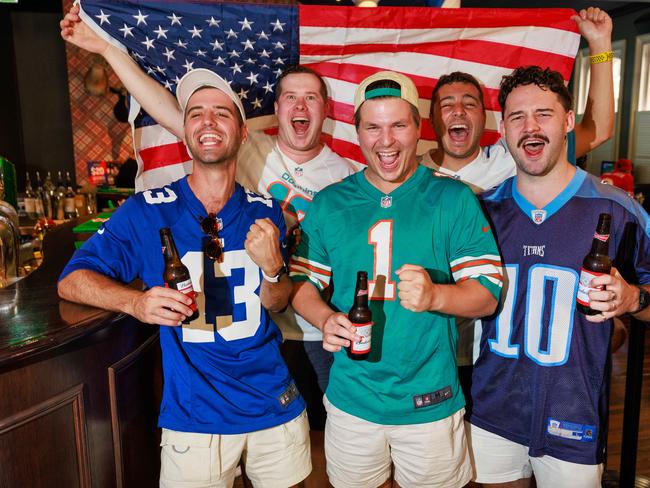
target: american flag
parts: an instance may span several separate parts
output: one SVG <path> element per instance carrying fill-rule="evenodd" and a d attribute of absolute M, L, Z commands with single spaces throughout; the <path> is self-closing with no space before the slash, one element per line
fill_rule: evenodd
<path fill-rule="evenodd" d="M 498 86 L 502 77 L 517 66 L 533 64 L 551 67 L 569 79 L 580 40 L 576 24 L 570 18 L 575 12 L 569 9 L 443 9 L 420 7 L 381 7 L 373 8 L 239 4 L 204 2 L 180 3 L 83 0 L 81 5 L 83 19 L 109 40 L 127 51 L 147 73 L 173 92 L 178 81 L 187 71 L 200 67 L 212 69 L 228 81 L 244 103 L 251 129 L 273 130 L 276 124 L 273 107 L 277 78 L 286 67 L 299 62 L 314 69 L 324 77 L 330 92 L 332 114 L 324 123 L 323 138 L 336 153 L 363 163 L 353 123 L 353 99 L 355 87 L 366 76 L 381 70 L 394 70 L 410 75 L 419 90 L 421 114 L 424 120 L 418 154 L 435 145 L 435 135 L 428 120 L 431 92 L 439 76 L 457 70 L 474 74 L 484 86 L 487 126 L 481 142 L 488 145 L 496 140 L 500 111 L 497 100 Z M 159 126 L 134 103 L 132 111 L 135 149 L 139 167 L 136 187 L 140 190 L 172 181 L 191 171 L 191 161 L 183 144 Z"/>

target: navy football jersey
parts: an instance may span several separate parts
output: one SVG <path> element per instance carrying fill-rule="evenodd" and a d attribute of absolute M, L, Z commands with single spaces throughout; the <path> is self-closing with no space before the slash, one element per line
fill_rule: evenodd
<path fill-rule="evenodd" d="M 609 254 L 628 282 L 650 284 L 650 220 L 641 207 L 623 192 L 611 186 L 600 184 L 597 179 L 578 169 L 568 187 L 543 209 L 536 209 L 516 191 L 516 177 L 509 179 L 495 190 L 483 196 L 483 204 L 493 224 L 506 272 L 502 302 L 497 317 L 483 321 L 480 354 L 474 368 L 472 394 L 474 405 L 470 423 L 528 447 L 530 456 L 547 455 L 574 463 L 597 464 L 602 462 L 607 437 L 606 420 L 612 321 L 598 324 L 589 322 L 577 311 L 575 303 L 582 261 L 589 251 L 600 213 L 611 213 L 612 221 Z"/>
<path fill-rule="evenodd" d="M 224 247 L 224 258 L 222 264 L 205 257 L 201 248 L 208 238 L 201 230 L 198 219 L 208 213 L 183 178 L 166 187 L 137 194 L 130 198 L 73 257 L 64 270 L 61 278 L 78 269 L 93 270 L 123 282 L 139 278 L 149 287 L 164 286 L 163 275 L 164 264 L 159 235 L 159 228 L 170 227 L 183 263 L 189 268 L 200 314 L 198 319 L 178 327 L 160 327 L 160 337 L 163 354 L 164 389 L 158 426 L 179 431 L 218 434 L 232 434 L 256 431 L 285 423 L 303 412 L 304 404 L 279 353 L 280 332 L 260 303 L 261 271 L 245 251 L 244 244 L 247 232 L 256 218 L 270 218 L 280 230 L 280 236 L 285 236 L 285 225 L 281 210 L 277 203 L 236 186 L 235 192 L 217 215 L 221 222 L 219 234 Z"/>

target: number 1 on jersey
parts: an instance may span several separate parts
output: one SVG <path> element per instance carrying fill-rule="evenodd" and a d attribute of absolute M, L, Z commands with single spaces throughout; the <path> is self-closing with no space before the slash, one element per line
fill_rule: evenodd
<path fill-rule="evenodd" d="M 374 246 L 373 273 L 373 279 L 368 281 L 368 290 L 370 300 L 395 300 L 396 296 L 396 283 L 390 279 L 391 275 L 392 253 L 392 236 L 393 220 L 380 220 L 370 228 L 368 236 L 368 243 Z"/>

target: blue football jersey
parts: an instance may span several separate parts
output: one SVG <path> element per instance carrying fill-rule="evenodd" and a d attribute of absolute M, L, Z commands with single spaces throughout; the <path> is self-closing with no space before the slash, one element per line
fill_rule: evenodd
<path fill-rule="evenodd" d="M 225 250 L 222 264 L 205 257 L 201 247 L 210 238 L 202 232 L 198 219 L 208 213 L 183 178 L 166 187 L 133 195 L 75 254 L 62 273 L 61 278 L 78 269 L 93 270 L 125 283 L 140 278 L 148 287 L 163 286 L 164 260 L 161 251 L 159 228 L 170 227 L 183 263 L 189 268 L 200 314 L 196 320 L 178 327 L 160 327 L 160 337 L 163 354 L 164 389 L 158 426 L 179 431 L 220 434 L 233 434 L 260 430 L 285 423 L 301 413 L 305 406 L 279 352 L 281 334 L 260 302 L 261 271 L 245 251 L 244 244 L 249 227 L 257 218 L 270 218 L 280 230 L 280 236 L 285 236 L 285 225 L 281 210 L 277 203 L 236 186 L 235 192 L 217 215 L 221 222 L 219 234 Z"/>
<path fill-rule="evenodd" d="M 536 209 L 516 191 L 516 176 L 483 197 L 483 204 L 493 224 L 506 272 L 502 302 L 497 316 L 483 321 L 480 354 L 474 368 L 472 389 L 473 409 L 470 423 L 528 447 L 530 456 L 547 455 L 574 463 L 597 464 L 602 462 L 607 438 L 606 427 L 612 322 L 590 323 L 577 311 L 575 303 L 582 261 L 590 249 L 599 214 L 608 212 L 612 217 L 609 253 L 615 265 L 631 283 L 650 284 L 650 220 L 641 207 L 623 192 L 601 182 L 579 169 L 566 189 L 543 209 Z"/>

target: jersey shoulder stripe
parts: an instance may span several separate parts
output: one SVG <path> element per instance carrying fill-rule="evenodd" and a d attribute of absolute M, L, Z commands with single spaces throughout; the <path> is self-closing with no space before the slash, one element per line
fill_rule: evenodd
<path fill-rule="evenodd" d="M 591 198 L 606 199 L 614 202 L 621 206 L 629 213 L 635 216 L 644 230 L 646 235 L 650 236 L 650 218 L 638 202 L 632 198 L 624 191 L 611 185 L 601 183 L 599 179 L 592 175 L 588 175 L 584 183 L 575 196 L 582 198 Z"/>

